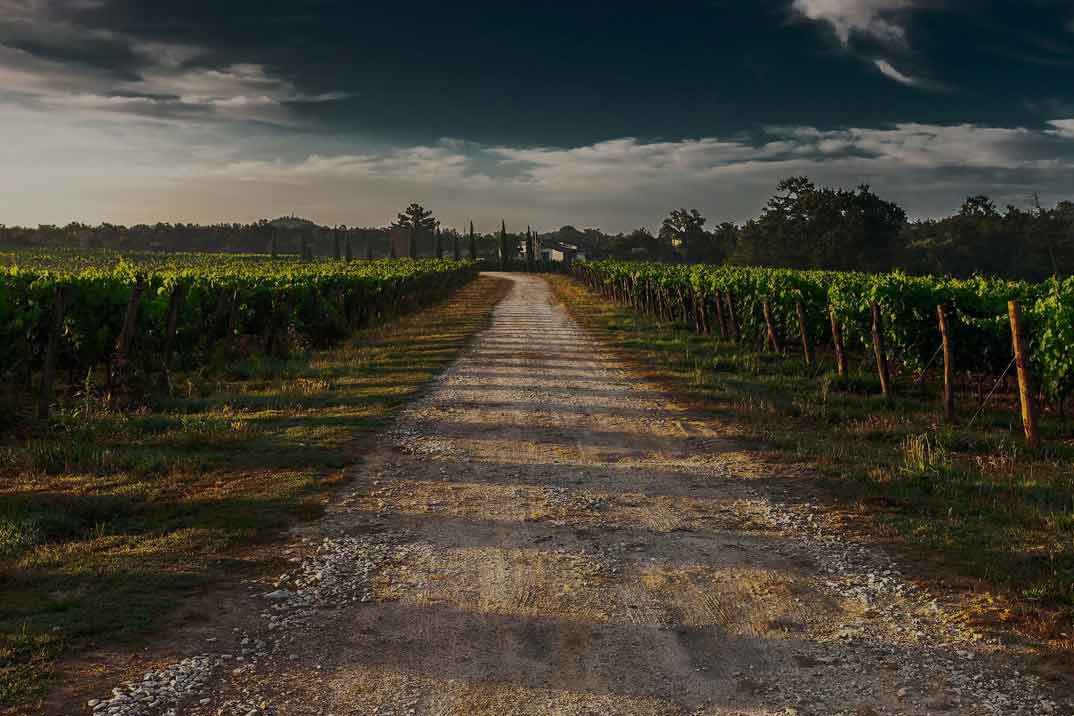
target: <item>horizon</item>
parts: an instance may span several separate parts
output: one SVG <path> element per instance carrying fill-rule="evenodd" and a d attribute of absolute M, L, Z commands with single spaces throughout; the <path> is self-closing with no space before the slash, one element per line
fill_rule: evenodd
<path fill-rule="evenodd" d="M 413 200 L 429 207 L 446 226 L 514 225 L 595 227 L 611 234 L 656 227 L 673 208 L 697 208 L 714 224 L 756 217 L 782 177 L 806 174 L 820 186 L 851 188 L 864 183 L 920 220 L 951 215 L 967 196 L 986 194 L 998 205 L 1028 206 L 1033 192 L 1048 206 L 1072 197 L 1074 170 L 1074 7 L 1058 0 L 995 3 L 985 15 L 963 0 L 767 0 L 758 3 L 690 2 L 654 14 L 638 3 L 622 5 L 610 16 L 597 2 L 532 8 L 408 6 L 421 19 L 411 37 L 390 32 L 412 16 L 404 8 L 354 8 L 348 4 L 156 3 L 151 7 L 109 1 L 0 0 L 0 118 L 12 140 L 0 152 L 6 170 L 0 183 L 0 225 L 23 226 L 85 224 L 246 223 L 294 212 L 322 225 L 383 226 Z"/>

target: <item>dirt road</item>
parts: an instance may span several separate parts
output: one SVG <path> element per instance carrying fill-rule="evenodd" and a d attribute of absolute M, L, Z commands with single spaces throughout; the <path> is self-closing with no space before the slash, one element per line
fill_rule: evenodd
<path fill-rule="evenodd" d="M 625 373 L 555 304 L 541 278 L 509 274 L 513 289 L 497 309 L 494 322 L 421 401 L 411 407 L 368 459 L 353 468 L 352 481 L 323 520 L 296 533 L 288 573 L 255 588 L 260 614 L 241 632 L 222 634 L 199 656 L 166 672 L 149 672 L 144 685 L 97 704 L 97 713 L 259 714 L 477 715 L 482 714 L 644 715 L 723 714 L 1068 714 L 1068 705 L 1052 703 L 1036 676 L 1027 675 L 1019 649 L 963 634 L 947 624 L 943 608 L 903 580 L 885 559 L 839 536 L 806 506 L 784 506 L 771 497 L 765 476 L 738 446 L 660 392 Z"/>

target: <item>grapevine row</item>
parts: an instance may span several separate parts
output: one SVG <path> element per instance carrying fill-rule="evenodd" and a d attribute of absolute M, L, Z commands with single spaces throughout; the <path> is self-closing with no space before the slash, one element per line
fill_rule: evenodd
<path fill-rule="evenodd" d="M 866 353 L 873 352 L 873 306 L 878 312 L 879 341 L 902 368 L 918 372 L 935 363 L 941 344 L 936 308 L 944 307 L 951 345 L 955 346 L 957 371 L 999 375 L 1012 365 L 1012 339 L 1007 302 L 1016 300 L 1023 308 L 1030 340 L 1031 365 L 1041 393 L 1049 400 L 1059 404 L 1074 392 L 1074 278 L 1055 278 L 1039 283 L 974 278 L 966 280 L 939 277 L 718 266 L 600 261 L 574 264 L 574 274 L 609 297 L 664 319 L 690 322 L 707 334 L 720 325 L 727 336 L 768 346 L 792 337 L 807 358 L 813 346 L 827 344 L 863 347 Z"/>
<path fill-rule="evenodd" d="M 252 340 L 271 353 L 288 341 L 315 346 L 330 345 L 358 327 L 374 325 L 396 315 L 444 296 L 474 278 L 477 269 L 468 262 L 405 259 L 368 262 L 308 262 L 188 255 L 131 263 L 121 262 L 111 267 L 81 266 L 67 271 L 58 266 L 0 267 L 0 379 L 7 384 L 23 382 L 38 374 L 64 370 L 84 372 L 102 364 L 111 369 L 119 364 L 150 370 L 196 365 L 221 347 L 236 339 Z"/>

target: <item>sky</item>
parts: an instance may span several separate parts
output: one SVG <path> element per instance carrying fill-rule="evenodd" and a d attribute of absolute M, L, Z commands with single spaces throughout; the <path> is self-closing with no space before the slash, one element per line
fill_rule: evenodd
<path fill-rule="evenodd" d="M 325 224 L 384 225 L 413 200 L 430 207 L 445 226 L 532 225 L 545 231 L 567 224 L 616 231 L 655 226 L 674 207 L 697 208 L 713 223 L 756 217 L 781 178 L 805 174 L 821 185 L 853 187 L 865 183 L 918 218 L 954 213 L 966 195 L 988 194 L 1000 205 L 1026 206 L 1034 191 L 1046 205 L 1074 197 L 1074 0 L 667 0 L 663 3 L 597 2 L 362 3 L 349 0 L 0 0 L 0 224 L 254 221 L 293 213 Z"/>

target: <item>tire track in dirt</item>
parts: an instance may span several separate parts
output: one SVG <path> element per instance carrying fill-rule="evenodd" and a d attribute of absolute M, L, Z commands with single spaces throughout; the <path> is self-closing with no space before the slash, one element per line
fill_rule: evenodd
<path fill-rule="evenodd" d="M 552 300 L 546 283 L 536 276 L 503 275 L 514 287 L 495 312 L 494 322 L 352 472 L 352 482 L 319 523 L 295 532 L 300 552 L 339 537 L 388 541 L 394 550 L 373 566 L 372 600 L 317 604 L 312 617 L 280 639 L 269 634 L 251 669 L 221 670 L 212 689 L 185 704 L 184 714 L 248 713 L 223 704 L 259 702 L 257 713 L 469 716 L 515 714 L 679 716 L 1068 713 L 1046 698 L 1039 679 L 1027 674 L 1018 648 L 977 640 L 953 627 L 930 597 L 904 582 L 884 559 L 827 531 L 807 508 L 782 506 L 765 495 L 763 481 L 739 473 L 743 450 L 654 387 L 640 383 L 598 347 Z M 265 609 L 285 613 L 290 602 Z"/>

